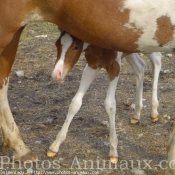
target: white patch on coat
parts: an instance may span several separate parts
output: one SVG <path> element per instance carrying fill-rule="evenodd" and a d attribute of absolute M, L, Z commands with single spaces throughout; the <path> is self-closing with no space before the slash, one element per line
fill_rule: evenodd
<path fill-rule="evenodd" d="M 173 0 L 167 0 L 169 1 L 161 0 L 125 0 L 124 3 L 124 7 L 122 11 L 125 9 L 129 9 L 130 11 L 130 17 L 129 21 L 125 26 L 129 28 L 133 28 L 133 24 L 134 24 L 134 28 L 143 30 L 143 33 L 139 39 L 137 43 L 139 47 L 138 48 L 138 49 L 143 52 L 148 51 L 154 52 L 152 51 L 169 51 L 171 52 L 175 45 L 175 40 L 170 42 L 166 45 L 162 47 L 159 47 L 159 43 L 154 39 L 155 37 L 155 33 L 157 29 L 157 19 L 163 16 L 171 17 L 170 18 L 170 19 L 173 25 L 175 25 L 175 1 Z"/>
<path fill-rule="evenodd" d="M 117 61 L 120 67 L 121 70 L 121 61 L 123 54 L 123 52 L 119 52 L 118 50 L 117 55 L 117 56 L 115 60 Z"/>
<path fill-rule="evenodd" d="M 53 76 L 54 77 L 57 73 L 58 69 L 62 74 L 64 67 L 65 56 L 67 51 L 72 44 L 73 40 L 71 36 L 67 33 L 66 34 L 62 36 L 61 40 L 62 50 L 61 55 L 59 60 L 55 66 L 55 67 L 52 74 Z"/>

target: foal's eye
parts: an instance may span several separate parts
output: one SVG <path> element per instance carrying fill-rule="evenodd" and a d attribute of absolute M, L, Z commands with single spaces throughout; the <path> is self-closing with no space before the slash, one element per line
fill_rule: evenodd
<path fill-rule="evenodd" d="M 73 48 L 75 49 L 73 50 L 78 50 L 80 48 L 77 46 Z"/>

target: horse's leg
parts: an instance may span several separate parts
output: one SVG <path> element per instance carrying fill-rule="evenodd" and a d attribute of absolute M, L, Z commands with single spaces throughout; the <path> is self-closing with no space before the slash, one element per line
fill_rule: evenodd
<path fill-rule="evenodd" d="M 21 138 L 20 135 L 19 130 L 15 122 L 13 117 L 9 106 L 7 94 L 8 88 L 8 80 L 9 74 L 15 58 L 16 52 L 18 46 L 20 35 L 24 28 L 20 28 L 14 35 L 12 39 L 9 44 L 5 47 L 0 55 L 0 122 L 1 120 L 0 126 L 2 131 L 3 145 L 13 149 L 15 158 L 16 159 L 28 160 L 28 156 L 25 155 L 29 155 L 30 150 L 28 148 L 24 143 Z"/>
<path fill-rule="evenodd" d="M 70 104 L 67 116 L 65 121 L 61 129 L 56 138 L 56 139 L 49 148 L 48 153 L 47 151 L 47 156 L 50 157 L 51 157 L 55 156 L 59 149 L 59 147 L 61 144 L 66 138 L 66 137 L 68 130 L 70 124 L 73 118 L 79 110 L 82 104 L 82 100 L 86 92 L 90 86 L 96 76 L 98 69 L 93 69 L 87 65 L 86 66 L 83 72 L 81 82 L 78 90 L 76 94 L 72 100 L 71 104 Z"/>
<path fill-rule="evenodd" d="M 131 119 L 131 123 L 135 124 L 139 122 L 140 118 L 141 111 L 143 106 L 142 102 L 143 88 L 143 84 L 144 72 L 145 64 L 143 60 L 142 60 L 138 54 L 135 53 L 133 54 L 128 55 L 125 57 L 127 61 L 130 65 L 134 72 L 136 77 L 136 93 L 135 106 L 135 110 L 134 114 Z"/>
<path fill-rule="evenodd" d="M 22 28 L 15 32 L 16 31 L 12 32 L 9 33 L 7 29 L 1 29 L 0 27 L 0 55 L 1 55 L 4 49 L 8 47 L 7 46 L 10 44 L 8 43 L 14 42 L 15 38 L 15 36 L 14 38 L 15 34 L 17 39 L 17 33 L 21 31 L 19 30 L 22 30 Z M 12 61 L 13 61 L 13 58 L 9 59 Z M 11 56 L 13 54 L 9 54 L 11 58 Z M 15 49 L 11 50 L 14 51 L 15 51 Z"/>
<path fill-rule="evenodd" d="M 162 56 L 160 52 L 155 52 L 151 54 L 147 54 L 147 55 L 151 62 L 152 66 L 153 74 L 152 91 L 152 95 L 151 112 L 151 116 L 152 122 L 156 122 L 158 119 L 158 114 L 159 116 L 158 109 L 159 103 L 157 95 L 157 91 L 159 75 L 161 68 L 161 56 Z"/>
<path fill-rule="evenodd" d="M 117 149 L 118 141 L 116 133 L 115 119 L 116 109 L 115 92 L 118 80 L 118 78 L 117 76 L 114 80 L 110 81 L 108 89 L 107 94 L 105 101 L 105 108 L 107 113 L 109 117 L 110 129 L 110 152 L 109 154 L 110 160 L 112 163 L 116 163 L 118 160 L 118 154 Z"/>
<path fill-rule="evenodd" d="M 110 153 L 109 151 L 110 162 L 115 163 L 117 163 L 118 159 L 118 154 L 117 149 L 118 141 L 116 133 L 115 118 L 116 110 L 116 106 L 115 93 L 119 77 L 119 75 L 121 64 L 121 56 L 118 56 L 116 61 L 111 67 L 109 70 L 107 70 L 109 77 L 110 78 L 112 74 L 116 77 L 112 80 L 110 79 L 109 87 L 108 88 L 106 97 L 105 102 L 105 108 L 107 113 L 109 117 L 110 129 Z M 117 73 L 117 75 L 115 71 L 118 70 Z"/>

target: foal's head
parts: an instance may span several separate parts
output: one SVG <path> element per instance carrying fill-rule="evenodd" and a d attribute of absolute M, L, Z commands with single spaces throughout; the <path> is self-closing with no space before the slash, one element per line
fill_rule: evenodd
<path fill-rule="evenodd" d="M 61 82 L 77 62 L 83 49 L 83 41 L 75 37 L 70 35 L 64 31 L 62 31 L 60 36 L 56 42 L 57 52 L 57 58 L 54 69 L 52 73 L 52 75 L 53 79 Z"/>

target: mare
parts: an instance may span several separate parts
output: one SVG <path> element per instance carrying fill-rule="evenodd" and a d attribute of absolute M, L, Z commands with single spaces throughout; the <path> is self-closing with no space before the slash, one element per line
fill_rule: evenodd
<path fill-rule="evenodd" d="M 169 0 L 168 1 L 162 0 L 109 0 L 85 0 L 87 1 L 77 0 L 15 0 L 11 1 L 7 0 L 1 0 L 0 3 L 0 119 L 1 121 L 0 126 L 2 130 L 3 140 L 3 145 L 12 148 L 16 159 L 24 160 L 28 159 L 33 160 L 35 156 L 33 156 L 30 150 L 21 139 L 19 130 L 15 122 L 10 109 L 8 101 L 7 93 L 9 78 L 9 74 L 15 58 L 20 36 L 24 28 L 30 21 L 41 20 L 51 22 L 57 25 L 62 29 L 88 43 L 107 49 L 120 51 L 128 53 L 141 52 L 145 53 L 160 52 L 174 52 L 175 48 L 175 32 L 174 28 L 175 24 L 175 0 Z M 175 159 L 175 143 L 173 140 L 175 137 L 175 132 L 172 132 L 173 136 L 171 136 L 168 152 L 168 159 L 169 163 Z M 175 173 L 174 169 L 170 168 L 166 170 L 170 175 Z"/>

